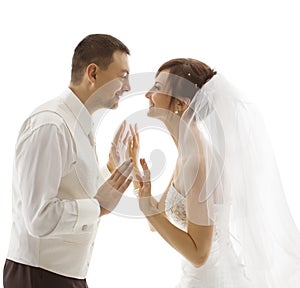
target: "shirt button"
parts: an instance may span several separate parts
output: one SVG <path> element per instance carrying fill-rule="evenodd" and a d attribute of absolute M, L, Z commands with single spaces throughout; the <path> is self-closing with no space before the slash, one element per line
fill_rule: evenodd
<path fill-rule="evenodd" d="M 88 227 L 88 225 L 83 225 L 82 227 L 82 231 L 87 231 Z"/>

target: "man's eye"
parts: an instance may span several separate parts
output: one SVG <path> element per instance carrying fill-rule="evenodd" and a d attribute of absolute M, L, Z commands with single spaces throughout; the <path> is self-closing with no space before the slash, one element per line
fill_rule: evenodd
<path fill-rule="evenodd" d="M 128 73 L 124 73 L 123 75 L 119 77 L 121 80 L 122 81 L 124 81 L 128 79 Z"/>
<path fill-rule="evenodd" d="M 154 89 L 155 91 L 159 91 L 160 89 L 159 85 L 154 85 Z"/>

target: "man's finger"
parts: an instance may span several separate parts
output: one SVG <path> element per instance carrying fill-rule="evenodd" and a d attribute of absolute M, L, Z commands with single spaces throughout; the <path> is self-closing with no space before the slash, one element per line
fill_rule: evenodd
<path fill-rule="evenodd" d="M 134 143 L 137 142 L 138 138 L 137 140 L 137 136 L 136 133 L 132 125 L 130 123 L 130 128 L 129 126 L 132 137 Z"/>
<path fill-rule="evenodd" d="M 127 140 L 129 136 L 129 132 L 128 130 L 123 140 L 122 141 L 124 145 L 127 143 Z"/>
<path fill-rule="evenodd" d="M 127 187 L 128 188 L 132 181 L 132 177 L 130 177 L 125 181 L 123 182 L 121 186 L 120 186 L 118 190 L 122 193 L 126 191 Z"/>
<path fill-rule="evenodd" d="M 118 178 L 114 181 L 113 186 L 115 189 L 119 190 L 122 185 L 130 178 L 133 178 L 130 175 L 133 169 L 133 165 L 130 165 Z"/>
<path fill-rule="evenodd" d="M 134 138 L 135 132 L 131 124 L 129 126 L 132 137 L 133 136 Z"/>
<path fill-rule="evenodd" d="M 109 179 L 113 181 L 116 181 L 120 176 L 121 175 L 124 173 L 129 166 L 133 166 L 132 163 L 131 159 L 127 159 L 129 160 L 124 161 L 113 173 Z"/>
<path fill-rule="evenodd" d="M 113 180 L 115 183 L 115 187 L 119 187 L 129 176 L 131 173 L 133 169 L 133 164 L 130 160 L 130 164 L 125 166 L 120 167 L 117 172 Z"/>
<path fill-rule="evenodd" d="M 133 163 L 131 162 L 130 164 L 124 171 L 122 170 L 119 177 L 118 177 L 117 181 L 121 181 L 121 182 L 125 181 L 125 179 L 129 177 L 133 169 Z"/>
<path fill-rule="evenodd" d="M 126 125 L 126 120 L 124 120 L 121 125 L 114 137 L 113 142 L 113 143 L 117 144 L 120 139 L 122 138 Z"/>
<path fill-rule="evenodd" d="M 139 136 L 137 123 L 135 123 L 135 133 L 138 143 L 139 141 Z"/>
<path fill-rule="evenodd" d="M 113 142 L 111 148 L 111 153 L 113 160 L 115 163 L 115 165 L 117 165 L 119 161 L 120 156 L 116 146 Z"/>

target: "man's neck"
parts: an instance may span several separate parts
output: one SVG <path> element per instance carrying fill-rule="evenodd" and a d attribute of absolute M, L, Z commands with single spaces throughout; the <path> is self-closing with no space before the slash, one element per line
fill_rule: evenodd
<path fill-rule="evenodd" d="M 73 90 L 72 91 L 78 98 L 83 104 L 85 104 L 88 98 L 88 96 L 85 90 L 86 89 L 84 89 L 79 85 L 80 86 L 75 86 L 71 83 L 69 86 L 69 89 Z"/>

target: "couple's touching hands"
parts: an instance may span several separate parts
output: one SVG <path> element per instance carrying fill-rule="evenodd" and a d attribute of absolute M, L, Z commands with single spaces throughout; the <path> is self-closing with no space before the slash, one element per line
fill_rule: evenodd
<path fill-rule="evenodd" d="M 139 151 L 139 135 L 136 123 L 135 126 L 129 125 L 129 129 L 125 135 L 126 125 L 126 120 L 124 120 L 115 135 L 111 144 L 111 148 L 109 154 L 109 159 L 107 163 L 107 167 L 111 173 L 120 165 L 126 160 L 131 158 L 134 166 L 137 167 Z"/>
<path fill-rule="evenodd" d="M 107 164 L 107 168 L 112 174 L 106 182 L 99 188 L 95 197 L 99 202 L 101 209 L 100 216 L 110 213 L 118 204 L 123 194 L 132 182 L 135 176 L 140 174 L 138 167 L 139 143 L 139 136 L 136 123 L 135 126 L 129 125 L 129 129 L 125 134 L 126 126 L 126 121 L 123 122 L 115 135 L 111 144 L 111 148 L 109 154 L 109 158 Z M 138 188 L 140 184 L 135 178 L 133 187 Z"/>
<path fill-rule="evenodd" d="M 137 124 L 129 125 L 129 129 L 124 136 L 126 126 L 126 122 L 124 121 L 118 130 L 113 140 L 111 149 L 109 162 L 113 162 L 115 167 L 117 162 L 118 164 L 123 159 L 131 159 L 133 167 L 131 174 L 131 179 L 133 179 L 133 184 L 135 191 L 137 191 L 136 195 L 139 201 L 139 206 L 141 210 L 146 216 L 158 213 L 158 201 L 152 196 L 151 191 L 151 182 L 150 171 L 147 164 L 146 160 L 144 158 L 140 159 L 139 157 L 140 145 L 140 141 Z M 140 164 L 142 171 L 138 168 Z M 108 163 L 107 166 L 112 165 Z"/>
<path fill-rule="evenodd" d="M 145 159 L 139 159 L 140 142 L 137 124 L 133 125 L 130 124 L 126 134 L 126 121 L 124 121 L 116 133 L 111 144 L 111 148 L 109 154 L 109 158 L 107 163 L 107 167 L 112 174 L 110 178 L 99 188 L 95 197 L 101 205 L 101 212 L 100 216 L 110 213 L 116 206 L 119 202 L 123 194 L 132 182 L 139 202 L 139 208 L 146 216 L 150 216 L 159 212 L 158 205 L 158 201 L 151 195 L 151 186 L 150 171 Z M 140 164 L 142 171 L 138 168 Z"/>

